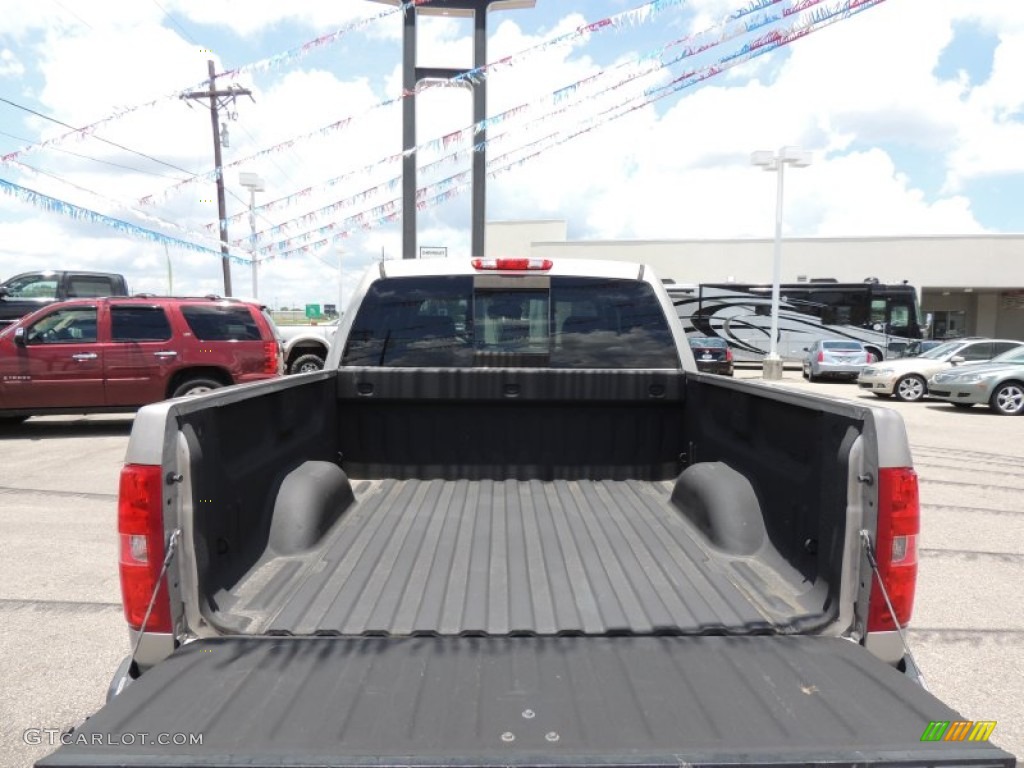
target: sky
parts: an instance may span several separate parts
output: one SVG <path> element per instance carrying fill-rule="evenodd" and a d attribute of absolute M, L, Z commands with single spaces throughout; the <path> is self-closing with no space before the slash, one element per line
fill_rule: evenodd
<path fill-rule="evenodd" d="M 793 145 L 812 152 L 813 165 L 785 172 L 785 235 L 834 237 L 1024 232 L 1024 3 L 1010 0 L 881 0 L 850 15 L 848 0 L 537 0 L 535 7 L 494 11 L 489 15 L 487 67 L 476 78 L 487 82 L 488 220 L 565 219 L 570 239 L 633 240 L 771 237 L 774 229 L 775 176 L 751 165 L 751 152 Z M 221 111 L 229 139 L 223 153 L 234 296 L 251 296 L 251 248 L 257 253 L 260 299 L 274 307 L 338 302 L 377 259 L 401 258 L 402 26 L 399 8 L 367 0 L 0 0 L 0 279 L 37 269 L 91 269 L 124 273 L 136 293 L 223 294 L 209 101 L 180 98 L 208 87 L 207 60 L 214 61 L 218 88 L 246 89 Z M 445 247 L 450 256 L 471 256 L 468 171 L 474 142 L 470 83 L 431 83 L 417 94 L 418 233 L 418 245 Z M 471 19 L 420 15 L 419 65 L 472 69 Z M 253 243 L 241 171 L 262 177 Z"/>

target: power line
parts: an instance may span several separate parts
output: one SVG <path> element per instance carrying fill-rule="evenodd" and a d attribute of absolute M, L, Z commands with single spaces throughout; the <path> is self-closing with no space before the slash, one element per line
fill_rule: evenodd
<path fill-rule="evenodd" d="M 84 25 L 89 28 L 95 31 L 95 28 L 76 13 L 62 4 L 59 0 L 52 0 L 52 2 L 67 13 L 73 16 L 77 19 Z"/>
<path fill-rule="evenodd" d="M 153 4 L 162 11 L 166 18 L 191 42 L 195 45 L 200 45 L 185 29 L 181 24 L 177 22 L 167 10 L 156 0 L 152 0 Z"/>
<path fill-rule="evenodd" d="M 188 170 L 154 157 L 145 153 L 132 149 L 113 141 L 105 139 L 94 134 L 89 134 L 94 138 L 99 141 L 144 158 L 156 163 L 173 169 L 186 174 L 190 177 L 197 175 Z M 75 131 L 83 130 L 62 121 L 0 96 L 0 101 L 16 108 Z"/>
<path fill-rule="evenodd" d="M 104 160 L 99 158 L 88 156 L 58 147 L 46 147 L 49 149 L 58 151 L 84 159 L 103 164 L 142 174 L 151 175 L 163 178 L 175 178 L 169 176 L 151 171 L 147 171 L 128 166 L 111 161 Z M 0 100 L 12 105 L 30 112 L 44 118 L 61 124 L 62 125 L 67 125 L 28 108 L 15 104 L 0 96 Z M 0 135 L 6 136 L 13 139 L 31 143 L 31 140 L 2 131 L 0 131 Z M 229 190 L 229 194 L 240 203 L 246 206 L 249 206 L 247 202 L 235 192 Z M 274 224 L 261 213 L 259 217 L 272 226 Z M 195 175 L 191 172 L 174 166 L 170 166 L 174 168 L 190 175 Z M 27 165 L 25 166 L 44 175 L 51 175 Z M 150 157 L 142 153 L 135 152 L 129 149 L 127 151 L 133 152 L 144 157 Z M 66 181 L 55 176 L 52 177 L 60 181 Z M 100 137 L 93 137 L 111 144 Z M 65 182 L 70 184 L 72 182 Z M 121 145 L 113 144 L 117 146 Z"/>
<path fill-rule="evenodd" d="M 267 157 L 278 170 L 286 178 L 288 182 L 294 186 L 297 186 L 289 173 L 279 164 L 275 158 L 272 155 Z M 249 137 L 254 145 L 256 145 L 256 139 L 247 129 L 244 125 L 240 124 L 238 125 L 244 133 Z"/>
<path fill-rule="evenodd" d="M 50 150 L 57 151 L 86 160 L 111 166 L 141 174 L 154 176 L 160 178 L 177 178 L 172 176 L 152 171 L 148 171 L 79 153 L 59 147 L 53 146 L 45 148 Z M 31 143 L 32 140 L 2 131 L 0 131 L 0 135 L 22 142 L 27 142 Z"/>
<path fill-rule="evenodd" d="M 88 188 L 82 186 L 49 172 L 19 161 L 19 165 L 33 172 L 53 179 L 60 183 L 64 184 L 99 198 L 106 200 L 106 197 Z"/>

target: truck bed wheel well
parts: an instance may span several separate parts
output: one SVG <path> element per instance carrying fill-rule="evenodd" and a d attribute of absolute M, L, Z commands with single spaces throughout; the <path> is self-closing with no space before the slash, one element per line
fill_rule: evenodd
<path fill-rule="evenodd" d="M 354 503 L 354 494 L 347 475 L 338 465 L 322 461 L 307 461 L 285 474 L 275 495 L 269 535 L 269 549 L 279 555 L 295 555 L 309 550 L 315 546 L 326 532 L 350 505 Z"/>
<path fill-rule="evenodd" d="M 725 552 L 736 555 L 751 555 L 760 549 L 767 537 L 759 500 L 748 478 L 723 462 L 702 462 L 690 466 L 681 473 L 676 482 L 671 501 L 707 538 L 712 545 Z"/>

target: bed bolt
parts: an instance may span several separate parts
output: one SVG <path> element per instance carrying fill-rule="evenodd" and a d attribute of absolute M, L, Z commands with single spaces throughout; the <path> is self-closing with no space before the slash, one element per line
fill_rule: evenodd
<path fill-rule="evenodd" d="M 515 741 L 515 735 L 510 732 L 504 732 L 501 736 L 501 741 L 508 743 Z"/>
<path fill-rule="evenodd" d="M 874 477 L 869 472 L 864 474 L 858 475 L 858 482 L 868 485 L 873 485 L 874 481 Z"/>
<path fill-rule="evenodd" d="M 179 473 L 172 472 L 168 472 L 166 476 L 166 485 L 172 485 L 183 481 L 183 475 Z"/>
<path fill-rule="evenodd" d="M 556 742 L 560 740 L 560 735 L 556 732 L 552 731 L 547 733 L 545 737 L 547 741 L 552 742 Z"/>
<path fill-rule="evenodd" d="M 535 712 L 529 709 L 525 709 L 522 714 L 523 718 L 528 719 L 533 719 L 535 716 Z"/>

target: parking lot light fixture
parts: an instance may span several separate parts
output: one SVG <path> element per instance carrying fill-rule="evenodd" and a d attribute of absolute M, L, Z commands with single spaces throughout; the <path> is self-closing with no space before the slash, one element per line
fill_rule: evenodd
<path fill-rule="evenodd" d="M 259 175 L 249 172 L 241 172 L 239 178 L 240 184 L 248 189 L 250 193 L 249 208 L 250 238 L 251 271 L 252 285 L 252 298 L 256 299 L 258 295 L 257 274 L 258 266 L 257 262 L 256 241 L 255 193 L 264 191 L 264 181 Z"/>
<path fill-rule="evenodd" d="M 763 370 L 763 379 L 782 379 L 783 364 L 778 351 L 778 338 L 781 268 L 781 250 L 783 215 L 784 185 L 784 169 L 787 164 L 797 168 L 810 166 L 812 159 L 811 153 L 795 147 L 783 147 L 777 153 L 763 150 L 752 152 L 751 163 L 766 170 L 777 173 L 777 190 L 774 244 L 772 295 L 769 352 L 764 361 Z"/>

